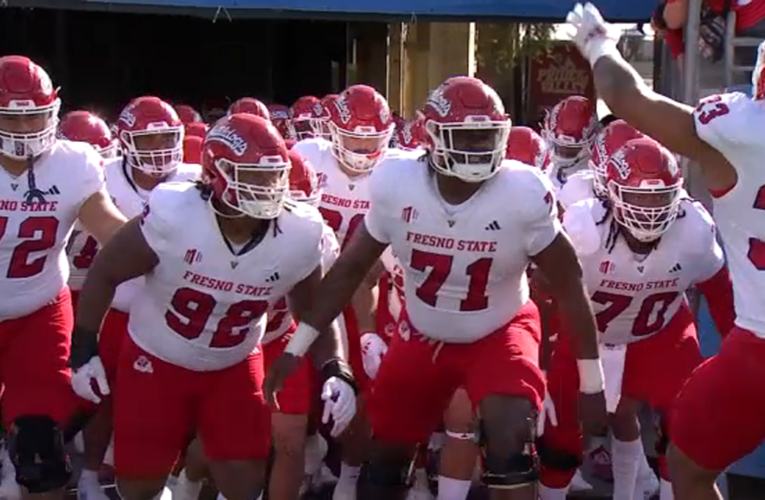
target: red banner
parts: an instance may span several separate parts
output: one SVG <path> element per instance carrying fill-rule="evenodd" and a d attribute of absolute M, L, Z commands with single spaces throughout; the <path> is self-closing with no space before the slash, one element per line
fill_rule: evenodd
<path fill-rule="evenodd" d="M 555 43 L 549 52 L 530 61 L 529 74 L 529 90 L 528 111 L 529 123 L 534 127 L 545 117 L 545 112 L 564 98 L 571 95 L 582 95 L 591 99 L 595 98 L 594 84 L 589 64 L 571 42 L 564 41 Z"/>

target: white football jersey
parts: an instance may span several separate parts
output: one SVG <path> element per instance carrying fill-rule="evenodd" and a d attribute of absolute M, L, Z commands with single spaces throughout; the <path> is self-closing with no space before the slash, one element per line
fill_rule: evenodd
<path fill-rule="evenodd" d="M 289 332 L 294 320 L 292 315 L 289 310 L 286 296 L 275 302 L 268 311 L 268 321 L 265 334 L 260 343 L 267 344 Z M 333 230 L 325 224 L 323 233 L 322 254 L 322 268 L 325 273 L 334 263 L 341 251 Z"/>
<path fill-rule="evenodd" d="M 25 316 L 50 303 L 60 292 L 67 283 L 69 272 L 66 250 L 67 241 L 78 217 L 80 208 L 85 201 L 104 187 L 103 160 L 93 147 L 85 143 L 57 140 L 53 147 L 38 158 L 32 168 L 18 177 L 13 177 L 0 167 L 0 269 L 3 279 L 0 283 L 0 321 Z"/>
<path fill-rule="evenodd" d="M 731 93 L 704 99 L 694 113 L 696 131 L 700 138 L 723 154 L 736 170 L 738 178 L 735 187 L 720 197 L 713 198 L 713 211 L 726 251 L 728 265 L 733 286 L 737 325 L 765 339 L 765 171 L 763 167 L 765 148 L 762 131 L 765 126 L 765 107 L 762 101 L 754 101 L 740 93 Z"/>
<path fill-rule="evenodd" d="M 405 292 L 408 314 L 413 325 L 425 336 L 445 342 L 470 343 L 482 338 L 509 322 L 530 298 L 526 272 L 531 257 L 545 249 L 560 232 L 555 199 L 549 180 L 536 168 L 510 160 L 466 202 L 456 207 L 445 203 L 437 191 L 435 176 L 426 162 L 402 157 L 373 172 L 371 186 L 372 204 L 365 223 L 370 235 L 380 242 L 390 244 L 405 272 Z"/>
<path fill-rule="evenodd" d="M 545 171 L 552 183 L 556 194 L 562 189 L 562 188 L 576 173 L 589 170 L 589 166 L 588 159 L 586 158 L 581 160 L 577 163 L 571 166 L 565 167 L 560 167 L 554 160 L 550 160 L 549 166 Z"/>
<path fill-rule="evenodd" d="M 713 277 L 724 265 L 724 255 L 716 239 L 715 227 L 712 218 L 700 203 L 684 199 L 680 206 L 681 214 L 662 237 L 655 249 L 645 256 L 637 256 L 629 247 L 623 237 L 618 237 L 612 247 L 609 238 L 612 226 L 617 224 L 607 212 L 601 200 L 589 199 L 571 206 L 564 214 L 564 228 L 571 237 L 579 256 L 598 327 L 602 343 L 620 345 L 642 340 L 661 331 L 671 320 L 685 300 L 686 290 Z M 578 242 L 584 239 L 579 233 L 586 231 L 600 240 L 584 252 Z"/>
<path fill-rule="evenodd" d="M 118 209 L 129 219 L 140 215 L 150 192 L 139 187 L 134 183 L 131 170 L 122 157 L 107 159 L 104 165 L 107 191 Z M 72 290 L 80 290 L 99 247 L 94 237 L 83 231 L 81 226 L 77 224 L 69 242 L 67 252 L 69 257 L 71 272 L 69 280 L 69 285 Z M 144 278 L 140 277 L 123 284 L 117 290 L 112 307 L 124 312 L 129 311 L 129 303 L 140 288 Z M 201 166 L 181 163 L 168 178 L 166 182 L 174 182 L 195 181 L 201 174 Z"/>
<path fill-rule="evenodd" d="M 242 361 L 257 347 L 265 331 L 268 309 L 296 285 L 321 266 L 324 225 L 317 210 L 309 205 L 289 201 L 277 220 L 278 230 L 268 229 L 262 241 L 246 252 L 233 253 L 222 235 L 214 212 L 197 187 L 190 183 L 163 183 L 153 190 L 142 219 L 142 231 L 147 242 L 159 258 L 159 264 L 147 275 L 142 291 L 131 304 L 128 329 L 132 339 L 144 350 L 170 363 L 195 371 L 220 370 Z"/>
<path fill-rule="evenodd" d="M 351 178 L 342 171 L 332 151 L 333 144 L 329 141 L 321 138 L 312 138 L 297 142 L 293 149 L 308 159 L 316 169 L 322 194 L 319 209 L 327 224 L 334 230 L 342 249 L 348 241 L 368 211 L 370 206 L 369 182 L 370 175 L 361 175 Z M 395 149 L 386 149 L 385 158 L 373 170 L 382 169 L 390 159 L 402 157 L 414 157 L 422 154 L 422 152 L 407 152 Z"/>

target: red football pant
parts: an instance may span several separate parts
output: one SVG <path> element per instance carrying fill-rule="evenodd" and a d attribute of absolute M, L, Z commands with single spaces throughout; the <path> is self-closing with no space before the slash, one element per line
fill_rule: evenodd
<path fill-rule="evenodd" d="M 688 307 L 682 307 L 662 331 L 646 339 L 628 345 L 622 382 L 622 396 L 638 401 L 645 401 L 664 418 L 670 417 L 670 408 L 681 388 L 692 372 L 703 360 L 699 348 L 693 316 Z M 583 452 L 582 436 L 578 415 L 579 381 L 577 363 L 570 344 L 570 335 L 561 327 L 561 332 L 555 345 L 548 374 L 548 390 L 554 404 L 558 425 L 554 426 L 547 420 L 542 441 L 546 448 L 581 459 Z M 540 481 L 546 486 L 553 488 L 562 488 L 568 485 L 576 469 L 563 471 L 554 469 L 542 463 Z M 666 477 L 666 471 L 661 474 Z"/>
<path fill-rule="evenodd" d="M 284 386 L 277 396 L 280 413 L 296 415 L 306 415 L 310 412 L 314 370 L 309 356 L 303 356 L 297 369 L 285 382 Z M 292 331 L 262 346 L 265 370 L 267 372 L 271 364 L 283 353 L 290 338 L 290 333 L 295 330 L 293 325 Z"/>
<path fill-rule="evenodd" d="M 117 476 L 124 478 L 152 478 L 169 474 L 179 456 L 196 433 L 200 438 L 206 454 L 212 460 L 265 460 L 269 452 L 271 411 L 265 402 L 262 387 L 264 376 L 261 351 L 257 350 L 242 362 L 223 370 L 202 372 L 193 371 L 165 362 L 143 350 L 128 337 L 122 347 L 118 365 L 117 388 L 114 398 L 115 466 Z"/>
<path fill-rule="evenodd" d="M 409 322 L 404 310 L 398 333 L 391 341 L 383 364 L 369 392 L 368 416 L 376 439 L 390 444 L 415 445 L 426 441 L 443 420 L 443 415 L 456 389 L 462 386 L 466 390 L 474 407 L 487 395 L 505 395 L 527 398 L 538 410 L 545 390 L 543 376 L 538 364 L 540 333 L 539 313 L 533 302 L 529 301 L 509 323 L 476 342 L 465 344 L 448 344 L 430 341 L 418 333 Z M 401 324 L 405 325 L 405 333 L 402 337 Z"/>
<path fill-rule="evenodd" d="M 18 417 L 28 415 L 45 415 L 50 417 L 62 427 L 84 402 L 71 390 L 71 371 L 67 366 L 70 350 L 71 333 L 74 323 L 69 289 L 65 287 L 53 302 L 24 317 L 0 321 L 0 383 L 3 387 L 2 404 L 3 420 L 7 428 Z"/>
<path fill-rule="evenodd" d="M 753 451 L 765 438 L 765 340 L 740 327 L 734 327 L 723 341 L 719 353 L 699 366 L 693 373 L 676 400 L 670 430 L 673 444 L 698 465 L 708 470 L 722 471 L 734 462 Z"/>
<path fill-rule="evenodd" d="M 121 346 L 128 335 L 127 327 L 128 323 L 129 315 L 116 309 L 110 308 L 107 312 L 99 336 L 99 355 L 106 372 L 107 377 L 110 385 L 114 385 Z M 79 297 L 79 291 L 72 291 L 72 302 L 73 310 L 76 315 Z"/>

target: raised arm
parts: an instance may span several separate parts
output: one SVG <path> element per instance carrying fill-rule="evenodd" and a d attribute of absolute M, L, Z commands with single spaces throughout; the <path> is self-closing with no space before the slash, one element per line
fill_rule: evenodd
<path fill-rule="evenodd" d="M 578 3 L 567 19 L 574 33 L 574 40 L 593 68 L 594 80 L 599 95 L 614 114 L 625 120 L 642 132 L 662 143 L 669 149 L 695 161 L 700 165 L 708 188 L 718 190 L 728 189 L 737 182 L 735 170 L 720 152 L 702 140 L 697 133 L 694 118 L 694 108 L 680 103 L 659 94 L 650 89 L 631 65 L 624 60 L 616 47 L 620 34 L 618 28 L 605 22 L 595 7 L 588 3 L 583 7 Z"/>

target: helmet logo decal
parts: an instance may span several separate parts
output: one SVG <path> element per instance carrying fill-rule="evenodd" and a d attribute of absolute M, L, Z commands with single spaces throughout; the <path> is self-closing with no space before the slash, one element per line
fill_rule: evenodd
<path fill-rule="evenodd" d="M 383 124 L 387 124 L 390 121 L 391 117 L 390 112 L 388 106 L 383 103 L 380 107 L 379 115 L 380 119 Z"/>
<path fill-rule="evenodd" d="M 679 170 L 678 165 L 674 157 L 670 156 L 668 156 L 666 160 L 667 164 L 667 168 L 668 172 L 673 178 L 678 176 L 679 174 Z"/>
<path fill-rule="evenodd" d="M 118 120 L 124 122 L 127 126 L 131 128 L 135 125 L 136 121 L 136 117 L 135 116 L 130 109 L 125 109 L 121 114 Z"/>
<path fill-rule="evenodd" d="M 406 144 L 410 144 L 412 141 L 412 122 L 407 122 L 402 129 L 401 134 L 402 132 L 403 139 Z"/>
<path fill-rule="evenodd" d="M 451 103 L 444 95 L 444 86 L 439 87 L 431 93 L 426 103 L 426 106 L 431 106 L 442 118 L 448 116 L 451 110 Z"/>
<path fill-rule="evenodd" d="M 217 125 L 207 136 L 205 141 L 212 142 L 219 142 L 224 144 L 232 150 L 236 155 L 241 157 L 247 151 L 247 143 L 237 132 L 227 125 Z"/>
<path fill-rule="evenodd" d="M 41 68 L 37 66 L 37 74 L 39 78 L 41 90 L 45 95 L 51 94 L 53 91 L 53 87 L 52 82 L 48 74 Z"/>
<path fill-rule="evenodd" d="M 622 148 L 612 155 L 610 162 L 616 169 L 623 181 L 624 180 L 628 179 L 631 173 L 631 169 L 629 163 L 626 161 L 625 152 Z"/>
<path fill-rule="evenodd" d="M 335 106 L 339 116 L 340 120 L 345 124 L 349 123 L 351 119 L 351 113 L 347 101 L 345 94 L 341 94 L 341 95 L 335 102 Z"/>

